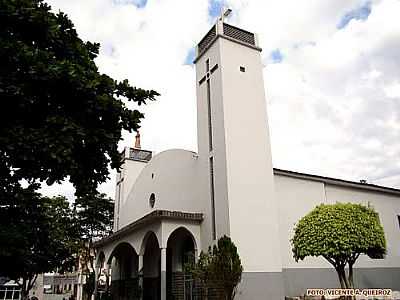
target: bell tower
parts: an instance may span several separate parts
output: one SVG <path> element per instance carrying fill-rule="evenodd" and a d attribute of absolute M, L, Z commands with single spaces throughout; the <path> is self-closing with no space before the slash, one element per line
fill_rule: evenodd
<path fill-rule="evenodd" d="M 265 280 L 272 280 L 276 286 L 282 286 L 281 274 L 282 268 L 279 243 L 278 210 L 275 194 L 270 141 L 262 70 L 261 51 L 255 34 L 225 23 L 223 14 L 197 45 L 195 62 L 196 72 L 198 131 L 198 144 L 199 158 L 204 186 L 207 193 L 204 197 L 209 200 L 206 204 L 203 235 L 210 238 L 202 243 L 209 245 L 225 234 L 231 237 L 237 246 L 244 269 L 242 289 L 244 294 L 239 298 L 253 299 L 253 291 L 256 285 L 263 287 Z"/>
<path fill-rule="evenodd" d="M 140 136 L 138 130 L 135 139 L 134 147 L 125 147 L 121 154 L 121 160 L 122 162 L 120 171 L 116 175 L 116 189 L 114 211 L 114 224 L 113 231 L 116 232 L 124 226 L 127 225 L 120 222 L 120 215 L 125 209 L 125 205 L 127 205 L 128 196 L 136 180 L 143 169 L 153 156 L 151 151 L 141 149 Z"/>

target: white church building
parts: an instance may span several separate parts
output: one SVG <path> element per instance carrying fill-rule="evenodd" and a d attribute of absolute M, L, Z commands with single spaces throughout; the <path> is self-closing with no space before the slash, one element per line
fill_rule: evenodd
<path fill-rule="evenodd" d="M 140 149 L 140 142 L 134 148 L 125 148 L 123 155 L 123 166 L 117 177 L 115 207 L 114 234 L 96 243 L 96 273 L 109 274 L 113 299 L 156 299 L 195 299 L 193 283 L 189 275 L 184 274 L 184 264 L 191 259 L 195 259 L 221 236 L 229 235 L 238 248 L 244 270 L 236 299 L 277 299 L 304 294 L 307 288 L 319 288 L 340 287 L 334 268 L 321 258 L 308 258 L 298 263 L 293 260 L 290 241 L 295 223 L 320 203 L 352 202 L 372 205 L 379 214 L 386 236 L 388 250 L 385 259 L 373 259 L 361 255 L 356 264 L 355 282 L 357 287 L 400 289 L 400 190 L 376 185 L 300 173 L 273 168 L 260 48 L 255 34 L 225 23 L 220 18 L 196 47 L 195 67 L 196 71 L 198 143 L 198 153 L 177 149 L 168 150 L 153 156 L 151 151 Z"/>

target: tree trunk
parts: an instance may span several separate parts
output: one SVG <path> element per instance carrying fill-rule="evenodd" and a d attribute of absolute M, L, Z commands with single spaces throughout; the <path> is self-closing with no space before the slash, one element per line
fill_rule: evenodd
<path fill-rule="evenodd" d="M 342 289 L 345 289 L 346 288 L 345 277 L 344 279 L 345 275 L 344 268 L 338 267 L 334 268 L 336 269 L 339 279 L 340 284 Z"/>
<path fill-rule="evenodd" d="M 345 283 L 347 289 L 351 288 L 348 280 L 346 274 L 344 266 L 343 268 L 343 276 Z"/>
<path fill-rule="evenodd" d="M 21 289 L 21 300 L 26 300 L 28 299 L 28 295 L 29 291 L 27 291 L 27 281 L 26 277 L 23 277 Z"/>
<path fill-rule="evenodd" d="M 349 263 L 349 275 L 348 279 L 350 287 L 350 288 L 354 288 L 353 272 L 353 263 Z"/>
<path fill-rule="evenodd" d="M 355 263 L 349 263 L 349 275 L 348 280 L 350 288 L 354 289 L 353 271 L 353 264 Z M 354 300 L 355 298 L 355 296 L 350 296 L 349 298 L 350 300 Z"/>
<path fill-rule="evenodd" d="M 29 291 L 32 289 L 35 282 L 37 278 L 37 274 L 28 274 L 22 277 L 22 285 L 20 285 L 21 289 L 21 300 L 27 300 L 29 297 Z"/>
<path fill-rule="evenodd" d="M 345 268 L 346 267 L 341 267 L 340 270 L 341 276 L 344 284 L 344 288 L 343 286 L 341 287 L 345 289 L 349 289 L 353 288 L 352 285 L 348 279 L 346 275 Z M 351 300 L 355 298 L 352 296 L 343 296 L 345 297 L 340 297 L 347 300 Z"/>
<path fill-rule="evenodd" d="M 94 286 L 93 291 L 90 296 L 90 299 L 88 300 L 92 300 L 94 298 L 94 300 L 96 300 L 98 295 L 98 287 L 97 276 L 95 272 L 94 281 Z M 93 296 L 94 294 L 94 297 Z"/>

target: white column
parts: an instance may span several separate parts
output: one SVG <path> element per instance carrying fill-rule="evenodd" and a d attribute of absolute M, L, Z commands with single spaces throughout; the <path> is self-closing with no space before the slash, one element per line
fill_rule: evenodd
<path fill-rule="evenodd" d="M 95 275 L 94 290 L 93 294 L 91 298 L 93 299 L 91 300 L 95 300 L 97 298 L 98 282 L 99 268 L 96 266 L 94 269 Z"/>
<path fill-rule="evenodd" d="M 143 255 L 139 255 L 138 258 L 138 281 L 140 292 L 140 299 L 143 299 L 144 286 L 143 285 L 144 276 L 143 263 Z"/>
<path fill-rule="evenodd" d="M 110 294 L 111 296 L 111 289 L 110 291 L 111 285 L 111 264 L 108 264 L 108 262 L 105 266 L 106 283 L 106 289 L 107 295 Z"/>
<path fill-rule="evenodd" d="M 161 300 L 166 300 L 166 250 L 168 249 L 164 248 L 160 248 L 161 252 L 161 291 Z"/>

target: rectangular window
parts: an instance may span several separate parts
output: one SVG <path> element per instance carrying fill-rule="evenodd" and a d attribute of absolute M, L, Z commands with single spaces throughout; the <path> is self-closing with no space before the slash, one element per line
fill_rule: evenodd
<path fill-rule="evenodd" d="M 206 72 L 209 72 L 210 68 L 210 62 L 208 58 L 206 61 Z"/>
<path fill-rule="evenodd" d="M 117 213 L 119 214 L 120 209 L 121 193 L 121 183 L 119 183 L 118 186 L 118 200 Z"/>
<path fill-rule="evenodd" d="M 215 197 L 214 178 L 214 174 L 213 157 L 210 157 L 209 161 L 210 167 L 209 165 L 210 171 L 210 191 L 211 203 L 212 229 L 213 240 L 217 239 L 216 238 L 216 228 L 215 209 Z"/>
<path fill-rule="evenodd" d="M 245 72 L 245 67 L 241 66 L 240 65 L 240 70 L 241 72 Z"/>
<path fill-rule="evenodd" d="M 212 123 L 211 108 L 210 89 L 210 80 L 207 80 L 207 96 L 208 122 L 209 147 L 209 151 L 211 151 L 213 150 L 213 146 L 212 129 Z"/>
<path fill-rule="evenodd" d="M 399 228 L 400 226 L 400 215 L 397 216 L 398 218 Z"/>
<path fill-rule="evenodd" d="M 118 231 L 119 227 L 119 214 L 120 210 L 121 194 L 121 186 L 122 182 L 120 181 L 118 184 L 118 189 L 117 202 L 116 211 L 115 222 L 115 227 Z"/>

